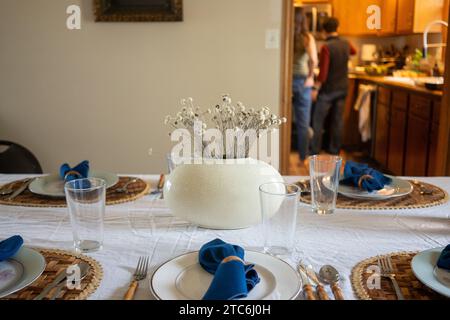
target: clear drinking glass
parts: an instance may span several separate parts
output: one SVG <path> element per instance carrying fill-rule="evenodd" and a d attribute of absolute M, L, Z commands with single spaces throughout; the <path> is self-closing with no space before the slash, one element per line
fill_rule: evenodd
<path fill-rule="evenodd" d="M 290 256 L 293 249 L 299 199 L 300 190 L 295 184 L 275 183 L 267 183 L 259 186 L 262 215 L 262 222 L 264 241 L 264 252 L 278 256 Z"/>
<path fill-rule="evenodd" d="M 87 178 L 70 181 L 65 184 L 65 193 L 72 227 L 75 250 L 79 252 L 92 252 L 101 249 L 103 245 L 104 229 L 104 221 L 106 193 L 106 183 L 104 180 L 95 178 Z"/>
<path fill-rule="evenodd" d="M 326 155 L 316 155 L 309 157 L 310 177 L 311 195 L 313 211 L 321 215 L 330 214 L 334 213 L 336 205 L 337 192 L 339 184 L 339 179 L 342 162 L 342 158 L 338 156 Z"/>

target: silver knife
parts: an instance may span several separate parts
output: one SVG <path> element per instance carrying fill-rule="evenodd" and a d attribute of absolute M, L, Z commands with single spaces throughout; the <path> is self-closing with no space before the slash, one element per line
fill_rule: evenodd
<path fill-rule="evenodd" d="M 78 265 L 80 269 L 80 281 L 84 279 L 87 275 L 90 269 L 90 268 L 89 264 L 85 262 L 82 262 L 78 264 Z M 66 281 L 62 280 L 57 286 L 55 291 L 49 299 L 50 300 L 55 300 L 58 296 L 63 288 L 68 285 L 67 284 Z"/>
<path fill-rule="evenodd" d="M 6 199 L 9 201 L 13 200 L 16 197 L 26 190 L 30 184 L 31 184 L 34 179 L 27 179 L 29 180 L 25 180 L 25 182 L 8 198 Z"/>
<path fill-rule="evenodd" d="M 49 292 L 54 288 L 62 281 L 67 278 L 66 271 L 62 271 L 53 281 L 51 284 L 47 285 L 39 295 L 34 298 L 34 300 L 41 300 L 46 297 Z"/>

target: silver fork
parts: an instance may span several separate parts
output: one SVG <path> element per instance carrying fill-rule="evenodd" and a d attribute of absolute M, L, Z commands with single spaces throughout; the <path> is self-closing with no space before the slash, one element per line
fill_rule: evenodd
<path fill-rule="evenodd" d="M 127 193 L 129 192 L 128 187 L 129 185 L 134 183 L 138 181 L 138 180 L 139 179 L 136 178 L 132 179 L 127 182 L 121 187 L 117 189 L 113 190 L 113 192 L 120 193 Z"/>
<path fill-rule="evenodd" d="M 147 257 L 140 257 L 134 274 L 133 276 L 133 280 L 130 285 L 128 290 L 124 297 L 125 300 L 133 300 L 136 291 L 138 287 L 140 281 L 144 280 L 147 276 L 149 258 Z"/>
<path fill-rule="evenodd" d="M 397 297 L 398 300 L 405 300 L 405 299 L 397 282 L 395 278 L 395 272 L 392 263 L 391 258 L 388 256 L 383 256 L 378 258 L 378 265 L 380 269 L 380 276 L 382 277 L 389 278 L 391 281 L 394 287 Z"/>

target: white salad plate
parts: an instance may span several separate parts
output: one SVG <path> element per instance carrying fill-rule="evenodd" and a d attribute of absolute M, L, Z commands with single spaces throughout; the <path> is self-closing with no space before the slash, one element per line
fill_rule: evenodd
<path fill-rule="evenodd" d="M 343 195 L 350 198 L 370 200 L 384 200 L 397 197 L 401 197 L 410 194 L 413 190 L 412 184 L 408 181 L 391 176 L 387 176 L 392 179 L 392 182 L 384 187 L 383 189 L 370 192 L 362 190 L 357 187 L 344 185 L 341 182 L 339 185 L 338 192 Z"/>
<path fill-rule="evenodd" d="M 450 298 L 450 271 L 438 268 L 436 264 L 440 255 L 444 248 L 436 248 L 424 251 L 419 253 L 412 259 L 411 263 L 411 267 L 414 274 L 423 284 L 438 293 Z"/>
<path fill-rule="evenodd" d="M 155 298 L 161 300 L 201 300 L 211 283 L 213 276 L 204 270 L 198 262 L 198 251 L 185 254 L 172 259 L 161 265 L 154 273 L 150 280 L 150 288 Z M 291 300 L 296 298 L 300 291 L 302 283 L 298 274 L 289 264 L 280 259 L 270 255 L 258 252 L 250 251 L 246 251 L 245 257 L 246 263 L 255 265 L 255 269 L 258 273 L 261 280 L 244 300 Z"/>
<path fill-rule="evenodd" d="M 50 175 L 37 178 L 32 181 L 29 186 L 29 190 L 33 193 L 40 195 L 52 197 L 65 197 L 64 187 L 65 181 L 61 178 L 59 174 L 54 174 Z M 112 173 L 98 172 L 93 171 L 89 173 L 89 178 L 97 178 L 102 179 L 106 181 L 106 188 L 109 188 L 115 185 L 119 181 L 119 177 L 115 174 Z"/>
<path fill-rule="evenodd" d="M 7 296 L 24 288 L 33 283 L 43 272 L 45 270 L 46 264 L 45 258 L 37 251 L 24 247 L 23 246 L 14 257 L 0 262 L 0 298 Z"/>

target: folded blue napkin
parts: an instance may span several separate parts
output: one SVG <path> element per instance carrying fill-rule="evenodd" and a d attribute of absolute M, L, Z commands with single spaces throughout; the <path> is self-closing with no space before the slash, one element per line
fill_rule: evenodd
<path fill-rule="evenodd" d="M 70 164 L 64 163 L 60 168 L 60 174 L 61 178 L 67 182 L 70 181 L 78 179 L 87 178 L 89 174 L 89 161 L 85 160 L 80 163 L 74 167 L 72 168 L 68 165 Z"/>
<path fill-rule="evenodd" d="M 16 235 L 9 238 L 0 242 L 0 261 L 3 261 L 15 256 L 23 244 L 23 240 L 21 236 Z"/>
<path fill-rule="evenodd" d="M 450 271 L 450 243 L 442 252 L 438 260 L 437 265 L 440 268 L 445 269 Z"/>
<path fill-rule="evenodd" d="M 358 187 L 369 192 L 377 190 L 383 189 L 385 185 L 391 183 L 392 179 L 384 175 L 380 172 L 370 167 L 366 164 L 357 163 L 352 161 L 347 161 L 344 170 L 344 178 L 341 182 L 342 184 L 347 185 Z"/>
<path fill-rule="evenodd" d="M 89 166 L 89 161 L 85 160 L 72 168 L 67 163 L 63 164 L 60 168 L 60 177 L 67 182 L 73 181 L 74 180 L 88 178 L 89 174 L 90 164 Z M 89 181 L 84 180 L 80 182 L 75 182 L 74 189 L 86 189 L 92 187 Z"/>
<path fill-rule="evenodd" d="M 245 252 L 243 248 L 239 246 L 226 243 L 218 238 L 202 246 L 199 253 L 199 263 L 206 271 L 214 275 L 212 282 L 202 300 L 228 300 L 244 298 L 260 281 L 258 274 L 254 268 L 253 264 L 246 265 L 243 261 Z M 221 263 L 225 258 L 232 257 L 236 259 L 226 262 Z"/>

